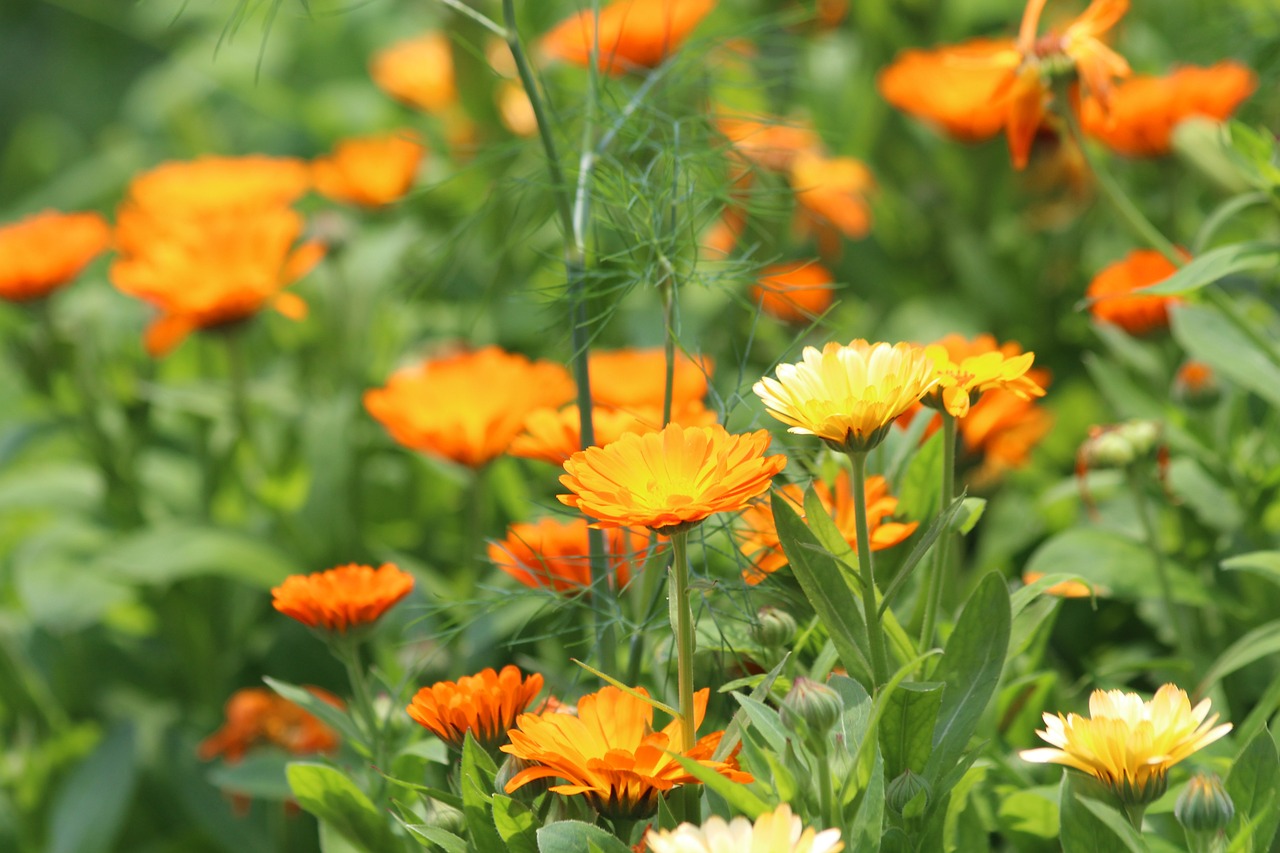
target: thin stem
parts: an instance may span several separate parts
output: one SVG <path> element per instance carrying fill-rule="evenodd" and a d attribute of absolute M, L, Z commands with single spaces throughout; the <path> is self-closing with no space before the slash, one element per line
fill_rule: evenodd
<path fill-rule="evenodd" d="M 377 714 L 365 674 L 360 662 L 357 642 L 348 637 L 334 638 L 331 646 L 338 658 L 342 661 L 352 687 L 354 704 L 365 729 L 368 740 L 367 745 L 375 767 L 379 772 L 374 774 L 374 800 L 380 796 L 384 786 L 384 781 L 381 773 L 389 770 L 386 760 L 382 726 Z"/>
<path fill-rule="evenodd" d="M 1138 833 L 1142 833 L 1143 820 L 1147 806 L 1144 804 L 1124 804 L 1123 809 L 1131 824 Z"/>
<path fill-rule="evenodd" d="M 937 614 L 940 607 L 952 536 L 949 530 L 941 530 L 934 548 L 934 558 L 931 564 L 924 592 L 925 598 L 925 611 L 920 637 L 920 649 L 931 649 L 934 638 Z M 954 499 L 955 483 L 955 456 L 958 420 L 944 409 L 941 413 L 943 450 L 939 518 L 948 509 Z"/>
<path fill-rule="evenodd" d="M 226 348 L 229 380 L 230 380 L 232 413 L 237 427 L 239 441 L 244 443 L 252 450 L 253 446 L 248 399 L 247 372 L 245 361 L 238 330 L 234 329 L 226 332 L 223 336 Z"/>
<path fill-rule="evenodd" d="M 675 623 L 673 627 L 677 644 L 677 671 L 679 706 L 681 723 L 681 753 L 688 753 L 695 746 L 695 719 L 693 697 L 693 668 L 694 638 L 692 614 L 688 596 L 689 578 L 689 568 L 687 549 L 688 529 L 671 534 L 673 557 L 670 593 L 674 603 Z"/>
<path fill-rule="evenodd" d="M 1143 485 L 1134 466 L 1127 468 L 1127 482 L 1133 497 L 1137 513 L 1142 524 L 1148 546 L 1154 558 L 1157 578 L 1160 586 L 1167 621 L 1175 636 L 1175 645 L 1179 652 L 1189 660 L 1190 638 L 1187 628 L 1183 623 L 1181 611 L 1175 603 L 1167 564 L 1158 539 L 1158 533 L 1153 515 L 1150 511 Z"/>
<path fill-rule="evenodd" d="M 889 676 L 885 645 L 877 603 L 877 588 L 875 580 L 867 514 L 865 485 L 866 452 L 849 452 L 853 468 L 853 484 L 858 558 L 863 589 L 862 598 L 872 666 L 873 687 L 877 689 L 888 681 Z"/>
<path fill-rule="evenodd" d="M 671 421 L 673 405 L 676 350 L 676 337 L 673 323 L 676 291 L 674 278 L 667 277 L 664 281 L 661 288 L 665 334 L 664 349 L 665 366 L 662 425 L 667 425 Z"/>
<path fill-rule="evenodd" d="M 504 39 L 508 39 L 508 31 L 488 17 L 467 5 L 461 0 L 440 0 L 447 6 L 484 27 L 497 36 Z"/>
<path fill-rule="evenodd" d="M 815 752 L 814 758 L 817 769 L 821 814 L 826 828 L 839 828 L 840 826 L 834 803 L 832 779 L 827 753 L 823 752 Z"/>

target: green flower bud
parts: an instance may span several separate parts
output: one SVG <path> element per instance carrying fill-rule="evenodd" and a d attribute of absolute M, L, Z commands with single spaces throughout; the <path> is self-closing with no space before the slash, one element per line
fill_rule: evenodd
<path fill-rule="evenodd" d="M 463 834 L 466 830 L 466 824 L 465 817 L 461 811 L 436 800 L 429 800 L 424 822 L 428 826 L 438 827 L 454 834 Z"/>
<path fill-rule="evenodd" d="M 756 621 L 752 626 L 754 638 L 763 648 L 772 650 L 790 645 L 795 636 L 798 626 L 796 620 L 789 613 L 775 607 L 765 606 L 758 611 Z"/>
<path fill-rule="evenodd" d="M 1217 775 L 1210 773 L 1197 773 L 1190 779 L 1177 799 L 1175 806 L 1175 817 L 1186 831 L 1198 833 L 1216 833 L 1226 828 L 1234 816 L 1234 805 Z"/>
<path fill-rule="evenodd" d="M 1205 364 L 1195 361 L 1187 361 L 1179 368 L 1173 384 L 1172 395 L 1175 400 L 1190 408 L 1204 409 L 1212 406 L 1221 398 L 1221 386 L 1215 373 Z"/>
<path fill-rule="evenodd" d="M 782 703 L 781 716 L 783 723 L 799 734 L 819 738 L 825 736 L 840 718 L 844 706 L 838 693 L 826 685 L 803 677 L 798 677 Z"/>
<path fill-rule="evenodd" d="M 908 819 L 921 817 L 929 803 L 931 796 L 930 786 L 925 778 L 908 768 L 889 783 L 886 793 L 886 803 L 893 813 Z"/>

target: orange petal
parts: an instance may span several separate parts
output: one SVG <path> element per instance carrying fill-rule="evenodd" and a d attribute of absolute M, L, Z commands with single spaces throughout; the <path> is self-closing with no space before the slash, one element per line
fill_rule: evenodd
<path fill-rule="evenodd" d="M 146 331 L 144 339 L 145 347 L 150 355 L 157 358 L 166 355 L 179 344 L 193 331 L 197 328 L 197 324 L 189 317 L 177 315 L 164 315 L 153 321 Z"/>
<path fill-rule="evenodd" d="M 289 319 L 297 321 L 305 318 L 309 310 L 307 303 L 300 297 L 293 293 L 283 292 L 276 295 L 272 301 L 272 306 L 280 313 Z"/>
<path fill-rule="evenodd" d="M 326 246 L 318 241 L 313 241 L 304 244 L 296 249 L 286 261 L 282 276 L 283 283 L 291 283 L 309 272 L 324 256 L 326 252 Z"/>

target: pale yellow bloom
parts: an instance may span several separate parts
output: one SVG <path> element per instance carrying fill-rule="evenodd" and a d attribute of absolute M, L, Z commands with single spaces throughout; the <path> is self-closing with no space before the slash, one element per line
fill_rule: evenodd
<path fill-rule="evenodd" d="M 938 383 L 932 362 L 921 347 L 909 343 L 887 344 L 856 340 L 845 346 L 830 342 L 821 350 L 806 346 L 800 363 L 778 365 L 775 379 L 764 377 L 752 387 L 772 416 L 789 425 L 791 433 L 815 435 L 840 450 L 866 451 L 880 443 L 892 422 Z"/>
<path fill-rule="evenodd" d="M 1233 728 L 1230 723 L 1214 727 L 1219 715 L 1209 716 L 1210 700 L 1206 698 L 1192 708 L 1186 692 L 1171 684 L 1164 684 L 1147 703 L 1138 694 L 1097 690 L 1090 696 L 1090 716 L 1044 714 L 1046 729 L 1036 733 L 1054 747 L 1021 751 L 1020 756 L 1028 762 L 1061 764 L 1086 772 L 1109 786 L 1126 803 L 1148 803 L 1165 792 L 1167 769 L 1227 734 Z"/>
<path fill-rule="evenodd" d="M 792 814 L 789 805 L 784 803 L 774 810 L 760 815 L 753 825 L 747 818 L 739 816 L 727 823 L 719 817 L 711 817 L 700 828 L 685 822 L 673 830 L 649 831 L 645 839 L 650 853 L 837 853 L 845 848 L 838 828 L 817 832 L 811 828 L 804 829 L 800 818 Z"/>
<path fill-rule="evenodd" d="M 951 335 L 938 342 L 930 345 L 925 350 L 934 366 L 939 383 L 924 399 L 925 404 L 938 409 L 944 409 L 954 417 L 961 418 L 967 414 L 971 405 L 982 392 L 998 388 L 1006 390 L 1023 399 L 1044 396 L 1045 390 L 1027 374 L 1033 365 L 1034 353 L 1022 353 L 1015 342 L 997 348 L 994 338 L 984 334 L 971 342 L 957 335 Z"/>

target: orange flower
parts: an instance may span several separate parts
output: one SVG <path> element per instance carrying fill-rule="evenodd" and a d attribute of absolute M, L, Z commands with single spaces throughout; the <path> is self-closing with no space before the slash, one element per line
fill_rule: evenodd
<path fill-rule="evenodd" d="M 375 84 L 396 99 L 430 113 L 444 112 L 457 102 L 454 65 L 448 37 L 442 32 L 428 32 L 416 37 L 398 42 L 376 54 L 370 65 L 370 72 Z"/>
<path fill-rule="evenodd" d="M 1168 327 L 1168 307 L 1181 301 L 1177 297 L 1157 295 L 1142 295 L 1139 291 L 1175 274 L 1177 267 L 1160 253 L 1153 250 L 1133 250 L 1124 259 L 1108 266 L 1097 274 L 1087 288 L 1086 295 L 1091 300 L 1090 311 L 1096 321 L 1114 324 L 1134 336 L 1142 336 Z"/>
<path fill-rule="evenodd" d="M 805 122 L 784 123 L 781 119 L 762 116 L 726 116 L 717 118 L 715 122 L 717 128 L 732 144 L 733 152 L 748 163 L 776 172 L 788 172 L 799 153 L 819 151 L 822 147 L 821 137 Z"/>
<path fill-rule="evenodd" d="M 559 410 L 540 409 L 531 413 L 525 423 L 525 432 L 514 439 L 508 451 L 515 456 L 539 460 L 558 466 L 581 449 L 579 409 L 575 404 Z M 656 408 L 648 406 L 623 410 L 596 406 L 592 412 L 594 446 L 604 447 L 625 434 L 653 432 L 662 428 L 662 407 L 660 403 Z M 697 399 L 672 410 L 671 422 L 687 426 L 708 426 L 717 422 L 717 415 Z"/>
<path fill-rule="evenodd" d="M 205 212 L 221 212 L 230 209 L 258 209 L 271 206 L 288 206 L 306 193 L 310 185 L 308 166 L 302 160 L 251 155 L 240 157 L 205 156 L 192 161 L 174 161 L 165 163 L 134 177 L 129 186 L 125 209 L 132 215 L 141 209 L 162 220 L 177 214 L 186 215 Z"/>
<path fill-rule="evenodd" d="M 479 744 L 490 752 L 506 741 L 507 733 L 543 687 L 542 675 L 535 673 L 524 678 L 517 667 L 508 664 L 499 673 L 490 667 L 473 676 L 462 677 L 456 682 L 442 681 L 418 691 L 406 709 L 408 715 L 453 748 L 462 749 L 468 730 Z"/>
<path fill-rule="evenodd" d="M 984 394 L 970 409 L 968 415 L 959 421 L 959 430 L 962 443 L 968 452 L 982 455 L 982 465 L 974 479 L 979 482 L 999 479 L 1007 470 L 1027 465 L 1031 451 L 1050 430 L 1053 424 L 1053 416 L 1030 399 L 998 388 Z M 1041 386 L 1048 385 L 1048 374 L 1043 371 L 1032 371 L 1030 375 Z"/>
<path fill-rule="evenodd" d="M 110 243 L 110 228 L 102 217 L 95 213 L 62 213 L 51 210 L 29 216 L 15 223 L 0 226 L 0 298 L 12 301 L 24 301 L 43 297 L 77 277 L 87 264 L 104 251 Z"/>
<path fill-rule="evenodd" d="M 548 588 L 561 593 L 576 593 L 591 587 L 591 581 L 587 520 L 579 518 L 566 521 L 546 517 L 535 524 L 520 523 L 510 526 L 506 540 L 489 544 L 488 555 L 492 562 L 521 583 L 532 588 Z M 624 588 L 630 581 L 630 567 L 644 560 L 649 541 L 642 532 L 625 528 L 605 531 L 605 546 L 612 586 L 618 589 Z"/>
<path fill-rule="evenodd" d="M 568 795 L 584 794 L 592 807 L 609 818 L 635 819 L 647 817 L 656 810 L 659 797 L 677 785 L 700 783 L 671 757 L 683 738 L 678 717 L 660 731 L 652 730 L 653 707 L 643 700 L 610 685 L 579 700 L 577 714 L 520 715 L 503 751 L 535 765 L 516 774 L 504 789 L 508 794 L 533 781 L 550 777 L 566 781 L 549 789 L 553 792 Z M 734 756 L 722 762 L 711 759 L 724 732 L 716 732 L 702 737 L 685 756 L 733 781 L 749 784 L 754 778 L 740 770 Z M 694 696 L 694 729 L 702 723 L 710 691 L 704 688 Z M 648 697 L 643 687 L 635 692 Z"/>
<path fill-rule="evenodd" d="M 664 350 L 660 348 L 593 351 L 588 358 L 593 402 L 601 406 L 626 410 L 659 409 L 663 406 L 667 365 Z M 673 408 L 683 408 L 686 404 L 701 401 L 707 393 L 708 379 L 715 368 L 710 358 L 700 355 L 696 360 L 682 353 L 676 353 L 672 394 Z"/>
<path fill-rule="evenodd" d="M 619 0 L 600 10 L 598 23 L 589 9 L 560 23 L 544 36 L 541 48 L 549 55 L 583 67 L 590 63 L 593 42 L 598 38 L 597 65 L 603 71 L 617 75 L 636 68 L 652 68 L 660 64 L 683 43 L 692 31 L 715 6 L 715 0 Z"/>
<path fill-rule="evenodd" d="M 839 250 L 838 234 L 850 239 L 860 239 L 870 231 L 872 214 L 866 197 L 874 188 L 875 182 L 868 168 L 858 160 L 848 157 L 829 158 L 810 153 L 801 153 L 793 161 L 789 177 L 798 204 L 797 219 L 800 231 L 813 231 L 824 254 L 830 256 L 837 255 Z"/>
<path fill-rule="evenodd" d="M 731 435 L 718 425 L 686 428 L 673 423 L 660 431 L 643 435 L 626 434 L 605 448 L 592 447 L 576 453 L 564 463 L 565 473 L 559 481 L 573 493 L 558 498 L 597 520 L 595 527 L 648 527 L 665 536 L 697 523 L 718 512 L 739 510 L 768 489 L 771 479 L 786 466 L 785 456 L 764 456 L 771 439 L 766 429 L 743 435 Z"/>
<path fill-rule="evenodd" d="M 266 688 L 245 688 L 234 693 L 225 706 L 225 724 L 199 745 L 199 758 L 207 761 L 220 756 L 230 763 L 237 763 L 251 750 L 260 745 L 274 745 L 293 755 L 335 752 L 340 740 L 334 731 L 310 713 L 291 701 Z M 307 687 L 308 692 L 338 709 L 344 708 L 341 699 L 319 688 Z"/>
<path fill-rule="evenodd" d="M 780 543 L 770 503 L 765 500 L 751 504 L 742 514 L 743 527 L 739 550 L 751 564 L 743 570 L 743 578 L 749 585 L 756 585 L 788 562 Z M 913 534 L 919 522 L 895 522 L 890 520 L 897 508 L 898 499 L 889 495 L 887 480 L 878 475 L 867 478 L 865 485 L 868 527 L 873 552 L 897 545 Z M 819 480 L 814 480 L 813 487 L 819 499 L 847 543 L 856 551 L 857 543 L 854 497 L 848 472 L 841 470 L 837 476 L 834 490 Z M 798 485 L 788 484 L 778 490 L 803 517 L 804 490 Z"/>
<path fill-rule="evenodd" d="M 313 182 L 319 193 L 331 199 L 371 207 L 387 205 L 401 198 L 412 184 L 425 149 L 407 130 L 396 133 L 346 140 L 338 144 L 332 155 L 315 159 L 311 165 Z"/>
<path fill-rule="evenodd" d="M 956 418 L 966 417 L 972 403 L 984 392 L 1000 388 L 1026 399 L 1043 396 L 1046 392 L 1028 374 L 1034 359 L 1034 353 L 1023 353 L 1017 342 L 1010 342 L 998 347 L 993 336 L 985 333 L 970 341 L 957 334 L 951 334 L 926 348 L 926 353 L 933 362 L 940 382 L 921 401 L 930 408 L 944 409 Z"/>
<path fill-rule="evenodd" d="M 508 353 L 493 345 L 479 350 L 440 357 L 394 373 L 384 388 L 369 390 L 364 396 L 365 407 L 391 434 L 396 441 L 409 448 L 433 454 L 477 469 L 506 451 L 532 411 L 565 403 L 573 396 L 573 384 L 565 367 L 545 361 L 532 362 L 522 355 Z"/>
<path fill-rule="evenodd" d="M 1095 97 L 1086 98 L 1081 104 L 1080 115 L 1084 130 L 1121 154 L 1137 157 L 1154 157 L 1170 153 L 1173 130 L 1182 120 L 1195 116 L 1225 121 L 1257 87 L 1257 77 L 1251 70 L 1237 62 L 1225 61 L 1208 68 L 1184 67 L 1162 77 L 1136 76 L 1119 85 L 1111 94 L 1109 111 Z"/>
<path fill-rule="evenodd" d="M 369 566 L 350 564 L 326 571 L 305 575 L 292 575 L 272 590 L 274 609 L 310 627 L 345 634 L 349 630 L 374 623 L 389 609 L 410 593 L 414 584 L 412 576 L 387 563 L 376 570 Z"/>
<path fill-rule="evenodd" d="M 807 323 L 827 310 L 833 301 L 833 277 L 830 271 L 816 261 L 776 264 L 765 269 L 751 291 L 751 301 L 758 303 L 765 312 L 783 321 L 793 323 Z"/>

